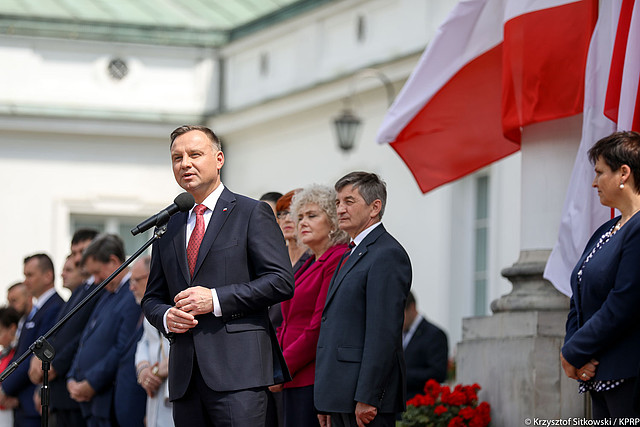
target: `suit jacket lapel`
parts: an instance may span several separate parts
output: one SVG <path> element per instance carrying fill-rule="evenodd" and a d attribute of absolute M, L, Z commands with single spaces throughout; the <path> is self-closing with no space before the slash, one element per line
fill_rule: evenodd
<path fill-rule="evenodd" d="M 231 212 L 235 206 L 235 196 L 225 187 L 216 204 L 216 205 L 213 209 L 213 213 L 207 228 L 200 247 L 194 271 L 194 277 L 196 276 L 198 271 L 210 249 Z M 185 260 L 186 258 L 186 249 L 185 251 Z M 191 279 L 187 282 L 190 283 Z"/>
<path fill-rule="evenodd" d="M 174 235 L 173 242 L 180 270 L 187 284 L 191 282 L 188 266 L 186 250 L 186 235 L 187 221 L 189 213 L 187 212 L 181 212 L 177 214 L 176 220 L 180 226 L 177 233 Z"/>
<path fill-rule="evenodd" d="M 325 305 L 325 308 L 329 303 L 346 276 L 349 272 L 368 251 L 368 246 L 375 242 L 377 239 L 385 230 L 382 224 L 381 224 L 372 230 L 358 246 L 354 248 L 352 253 L 344 264 L 334 275 L 331 281 Z"/>

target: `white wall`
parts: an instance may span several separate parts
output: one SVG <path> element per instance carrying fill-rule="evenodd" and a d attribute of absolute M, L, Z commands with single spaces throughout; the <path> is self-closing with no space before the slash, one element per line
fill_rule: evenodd
<path fill-rule="evenodd" d="M 392 61 L 421 51 L 457 0 L 353 0 L 333 3 L 315 10 L 310 13 L 244 38 L 223 48 L 220 55 L 225 58 L 227 87 L 226 96 L 226 108 L 235 110 L 344 76 L 366 67 Z M 269 70 L 265 75 L 260 73 L 260 62 L 263 55 L 268 56 Z M 357 36 L 357 25 L 359 17 L 364 19 L 364 35 L 360 40 Z"/>
<path fill-rule="evenodd" d="M 0 141 L 0 181 L 2 185 L 3 208 L 0 212 L 3 242 L 0 246 L 0 301 L 5 300 L 7 286 L 22 279 L 22 261 L 25 256 L 38 252 L 45 252 L 52 256 L 58 277 L 69 248 L 71 235 L 68 215 L 72 213 L 145 217 L 167 206 L 180 190 L 173 180 L 169 157 L 167 129 L 155 129 L 148 137 L 124 137 L 120 135 L 79 134 L 71 133 L 74 123 L 67 123 L 70 133 L 44 132 L 36 129 L 48 121 L 43 119 L 33 123 L 31 131 L 15 121 L 1 120 L 0 125 L 4 129 Z M 61 280 L 57 277 L 57 287 L 61 289 Z"/>
<path fill-rule="evenodd" d="M 13 108 L 37 107 L 42 108 L 122 111 L 140 114 L 201 114 L 217 107 L 218 94 L 217 71 L 218 62 L 214 51 L 210 49 L 182 48 L 81 41 L 1 36 L 0 41 L 0 63 L 5 64 L 0 70 L 0 111 L 9 111 Z M 113 58 L 123 59 L 128 65 L 128 74 L 121 81 L 111 78 L 106 67 Z"/>
<path fill-rule="evenodd" d="M 170 171 L 167 134 L 183 121 L 195 121 L 218 107 L 218 56 L 224 65 L 224 114 L 212 117 L 209 123 L 223 139 L 226 158 L 222 179 L 231 190 L 255 197 L 272 190 L 284 192 L 315 182 L 330 185 L 352 169 L 378 172 L 388 183 L 389 199 L 383 223 L 405 247 L 414 265 L 414 288 L 421 311 L 449 333 L 451 349 L 460 338 L 461 318 L 472 314 L 473 253 L 474 175 L 423 195 L 403 162 L 388 145 L 376 145 L 375 135 L 388 106 L 386 94 L 379 79 L 353 79 L 360 69 L 374 66 L 388 77 L 397 92 L 413 69 L 420 54 L 456 0 L 348 0 L 329 3 L 303 15 L 235 41 L 218 52 L 211 50 L 0 36 L 0 62 L 13 65 L 0 69 L 0 174 L 3 195 L 12 208 L 0 210 L 0 223 L 4 224 L 0 263 L 0 301 L 6 296 L 1 288 L 21 278 L 22 258 L 38 250 L 52 253 L 58 272 L 70 245 L 69 214 L 76 213 L 149 216 L 169 204 L 179 190 Z M 514 155 L 478 172 L 490 175 L 490 214 L 489 297 L 487 303 L 510 290 L 509 283 L 498 272 L 516 261 L 520 246 L 520 155 Z M 343 98 L 352 93 L 354 110 L 364 120 L 355 149 L 345 154 L 337 148 L 332 120 L 341 111 Z M 107 77 L 106 64 L 115 56 L 128 61 L 131 74 L 120 82 Z M 358 41 L 356 28 L 361 16 L 365 24 L 364 37 Z M 259 73 L 262 57 L 267 58 L 267 73 Z"/>

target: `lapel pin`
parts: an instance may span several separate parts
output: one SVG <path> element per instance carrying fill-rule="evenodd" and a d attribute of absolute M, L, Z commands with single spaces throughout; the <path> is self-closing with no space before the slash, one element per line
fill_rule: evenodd
<path fill-rule="evenodd" d="M 227 210 L 226 206 L 225 209 L 224 207 L 222 211 L 224 212 L 228 211 Z"/>

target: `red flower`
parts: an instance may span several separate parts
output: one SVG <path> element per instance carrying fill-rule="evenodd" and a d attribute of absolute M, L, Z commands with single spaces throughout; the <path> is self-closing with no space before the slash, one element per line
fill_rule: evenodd
<path fill-rule="evenodd" d="M 490 405 L 486 402 L 481 402 L 475 409 L 475 414 L 473 418 L 469 421 L 469 427 L 484 427 L 488 426 L 491 420 L 490 413 Z"/>
<path fill-rule="evenodd" d="M 462 418 L 458 416 L 456 416 L 450 420 L 447 427 L 465 427 L 465 424 Z"/>
<path fill-rule="evenodd" d="M 458 384 L 452 390 L 447 386 L 443 386 L 433 380 L 429 380 L 424 387 L 425 394 L 416 396 L 408 401 L 407 405 L 412 407 L 403 415 L 402 426 L 411 425 L 426 425 L 442 427 L 487 427 L 491 421 L 489 404 L 485 402 L 478 403 L 477 393 L 480 388 L 479 384 L 465 385 Z"/>
<path fill-rule="evenodd" d="M 440 394 L 441 388 L 440 384 L 436 381 L 433 379 L 429 379 L 426 383 L 424 389 L 425 394 L 429 395 L 436 396 Z"/>
<path fill-rule="evenodd" d="M 407 400 L 407 405 L 419 407 L 420 406 L 431 406 L 435 405 L 435 399 L 433 396 L 429 395 L 420 395 L 418 394 L 408 401 Z"/>
<path fill-rule="evenodd" d="M 431 406 L 435 405 L 436 401 L 434 397 L 435 396 L 428 395 L 424 395 L 423 398 L 423 405 L 427 406 Z"/>
<path fill-rule="evenodd" d="M 448 386 L 443 386 L 441 389 L 440 400 L 445 403 L 447 403 L 450 395 L 451 394 L 450 389 Z"/>
<path fill-rule="evenodd" d="M 444 394 L 442 397 L 442 401 L 451 405 L 455 406 L 459 406 L 463 405 L 467 403 L 467 396 L 460 390 L 457 389 L 445 398 Z"/>
<path fill-rule="evenodd" d="M 436 415 L 440 415 L 444 414 L 448 410 L 446 406 L 440 405 L 438 405 L 434 410 L 434 414 Z"/>
<path fill-rule="evenodd" d="M 477 391 L 481 389 L 481 388 L 477 383 L 472 385 L 463 387 L 463 391 L 467 397 L 468 401 L 470 404 L 478 400 L 477 395 Z"/>
<path fill-rule="evenodd" d="M 463 408 L 459 411 L 459 416 L 463 418 L 465 420 L 469 420 L 474 417 L 475 412 L 474 408 L 468 406 Z"/>

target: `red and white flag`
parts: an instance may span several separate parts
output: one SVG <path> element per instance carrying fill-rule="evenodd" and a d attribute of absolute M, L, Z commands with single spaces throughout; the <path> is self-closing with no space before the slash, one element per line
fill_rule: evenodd
<path fill-rule="evenodd" d="M 638 96 L 640 76 L 640 0 L 608 0 L 601 3 L 598 20 L 589 51 L 589 55 L 586 69 L 585 96 L 582 137 L 571 178 L 562 214 L 558 240 L 546 265 L 544 277 L 565 295 L 571 295 L 570 275 L 588 240 L 597 227 L 611 217 L 610 209 L 602 206 L 591 184 L 594 176 L 593 165 L 588 161 L 587 152 L 597 140 L 617 130 L 640 130 L 640 96 Z"/>
<path fill-rule="evenodd" d="M 640 0 L 623 0 L 621 5 L 617 6 L 620 10 L 616 27 L 615 42 L 613 48 L 610 71 L 604 108 L 604 114 L 617 124 L 617 130 L 629 130 L 640 131 Z M 619 0 L 612 3 L 621 3 Z"/>
<path fill-rule="evenodd" d="M 378 133 L 378 143 L 390 143 L 410 169 L 423 192 L 459 178 L 520 149 L 521 127 L 534 123 L 573 115 L 582 112 L 584 72 L 589 42 L 597 15 L 598 0 L 462 0 L 453 10 L 423 54 L 416 68 L 389 110 Z"/>

